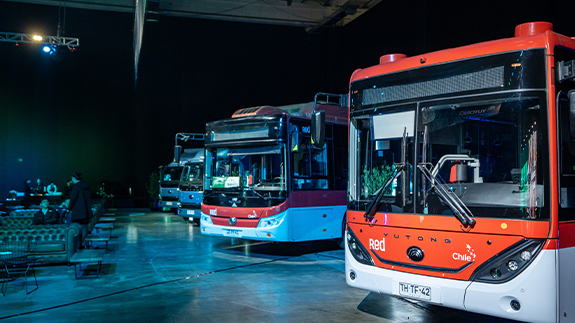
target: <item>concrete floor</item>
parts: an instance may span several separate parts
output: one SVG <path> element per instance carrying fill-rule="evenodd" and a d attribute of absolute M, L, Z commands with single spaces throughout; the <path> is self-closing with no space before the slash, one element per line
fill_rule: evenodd
<path fill-rule="evenodd" d="M 458 311 L 373 293 L 348 287 L 344 277 L 344 252 L 332 241 L 297 244 L 273 244 L 235 239 L 201 236 L 198 226 L 189 224 L 176 215 L 135 209 L 115 209 L 116 222 L 109 247 L 111 251 L 105 255 L 102 268 L 104 275 L 97 279 L 75 280 L 73 266 L 62 265 L 36 267 L 39 289 L 26 296 L 22 279 L 9 283 L 7 296 L 0 296 L 0 322 L 271 322 L 507 322 L 500 319 Z"/>

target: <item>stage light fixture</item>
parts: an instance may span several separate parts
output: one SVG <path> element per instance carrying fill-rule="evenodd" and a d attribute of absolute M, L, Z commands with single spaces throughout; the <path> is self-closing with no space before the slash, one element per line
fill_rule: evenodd
<path fill-rule="evenodd" d="M 16 33 L 0 32 L 0 42 L 10 42 L 15 43 L 15 46 L 19 46 L 20 43 L 33 43 L 42 45 L 44 51 L 48 53 L 51 51 L 44 49 L 44 48 L 48 48 L 66 46 L 70 51 L 74 51 L 79 45 L 79 38 L 61 37 L 59 31 L 57 36 L 42 36 L 35 34 L 24 34 Z"/>
<path fill-rule="evenodd" d="M 54 59 L 56 61 L 60 61 L 61 58 L 57 50 L 56 46 L 53 46 L 50 51 L 49 54 L 53 60 Z"/>
<path fill-rule="evenodd" d="M 56 61 L 60 61 L 61 58 L 58 52 L 57 51 L 57 46 L 55 45 L 49 46 L 47 45 L 43 47 L 43 51 L 49 54 L 51 58 L 55 60 Z"/>

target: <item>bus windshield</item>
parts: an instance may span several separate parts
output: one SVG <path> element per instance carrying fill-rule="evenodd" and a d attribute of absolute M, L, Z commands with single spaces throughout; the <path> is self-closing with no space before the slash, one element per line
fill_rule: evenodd
<path fill-rule="evenodd" d="M 386 189 L 380 210 L 401 213 L 418 213 L 438 215 L 455 215 L 462 210 L 471 217 L 482 217 L 528 219 L 548 218 L 547 212 L 541 212 L 545 205 L 544 166 L 548 155 L 544 111 L 546 112 L 544 96 L 517 93 L 512 96 L 441 100 L 409 105 L 389 113 L 380 113 L 356 119 L 355 124 L 360 148 L 357 157 L 362 168 L 357 169 L 358 186 L 355 194 L 360 200 L 369 201 L 389 178 L 398 164 L 403 171 Z"/>
<path fill-rule="evenodd" d="M 186 165 L 183 170 L 181 176 L 180 180 L 181 184 L 200 185 L 203 183 L 203 164 L 192 164 L 190 165 Z"/>
<path fill-rule="evenodd" d="M 177 181 L 179 180 L 183 169 L 183 167 L 179 166 L 175 167 L 166 167 L 162 170 L 161 179 L 162 182 Z"/>
<path fill-rule="evenodd" d="M 208 181 L 207 188 L 213 190 L 236 191 L 251 191 L 256 195 L 260 195 L 267 198 L 271 198 L 278 195 L 271 192 L 278 192 L 286 190 L 285 172 L 285 149 L 282 144 L 272 146 L 248 146 L 220 148 L 208 148 L 208 155 L 213 157 L 211 159 L 207 159 L 206 168 L 212 170 L 207 174 L 212 174 Z"/>

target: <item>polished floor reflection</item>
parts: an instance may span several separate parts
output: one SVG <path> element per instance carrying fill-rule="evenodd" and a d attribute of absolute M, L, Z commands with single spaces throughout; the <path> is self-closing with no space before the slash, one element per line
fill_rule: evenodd
<path fill-rule="evenodd" d="M 373 293 L 348 287 L 344 278 L 344 254 L 334 241 L 326 241 L 296 244 L 281 244 L 202 236 L 198 228 L 169 213 L 154 213 L 136 209 L 108 210 L 115 213 L 116 220 L 108 253 L 104 255 L 101 278 L 76 280 L 74 276 L 74 267 L 64 265 L 36 267 L 39 289 L 27 296 L 22 281 L 9 283 L 7 295 L 0 298 L 0 320 L 6 322 L 275 322 L 505 322 L 499 319 L 452 310 Z M 104 248 L 104 243 L 96 247 Z"/>

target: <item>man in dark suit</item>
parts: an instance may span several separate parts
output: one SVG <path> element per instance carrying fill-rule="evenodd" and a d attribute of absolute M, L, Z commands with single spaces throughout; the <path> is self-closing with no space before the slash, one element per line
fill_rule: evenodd
<path fill-rule="evenodd" d="M 86 225 L 90 222 L 92 217 L 91 194 L 88 185 L 82 181 L 82 174 L 79 172 L 74 172 L 72 176 L 72 185 L 70 191 L 70 200 L 68 208 L 71 211 L 68 216 L 71 222 L 82 225 L 82 229 L 79 248 L 82 249 L 84 240 L 88 234 Z"/>
<path fill-rule="evenodd" d="M 49 207 L 49 199 L 43 199 L 40 204 L 41 208 L 34 216 L 33 225 L 54 224 L 59 224 L 59 214 L 55 211 Z"/>

